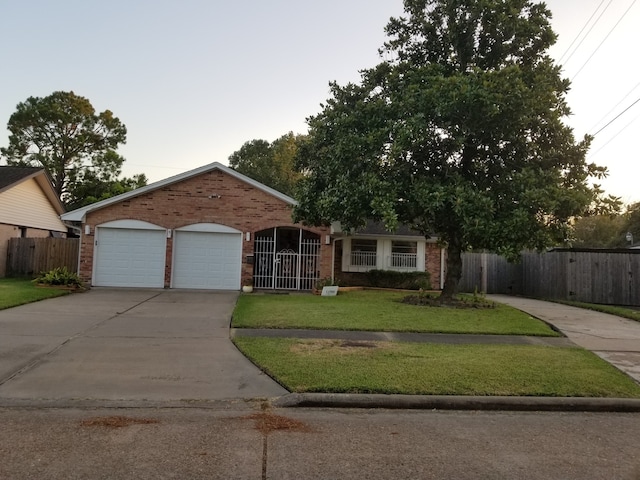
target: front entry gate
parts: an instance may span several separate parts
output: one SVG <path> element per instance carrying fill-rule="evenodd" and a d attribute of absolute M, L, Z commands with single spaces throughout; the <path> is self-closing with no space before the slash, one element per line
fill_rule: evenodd
<path fill-rule="evenodd" d="M 320 237 L 314 233 L 301 229 L 281 227 L 270 229 L 256 233 L 254 249 L 254 288 L 289 290 L 311 290 L 319 278 Z"/>

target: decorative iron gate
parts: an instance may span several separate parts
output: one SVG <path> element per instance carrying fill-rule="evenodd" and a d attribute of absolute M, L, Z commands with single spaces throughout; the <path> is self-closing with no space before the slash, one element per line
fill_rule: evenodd
<path fill-rule="evenodd" d="M 276 228 L 256 233 L 254 248 L 254 288 L 292 290 L 311 290 L 319 278 L 320 239 L 318 235 L 301 229 Z M 298 237 L 296 242 L 292 241 L 294 236 Z"/>

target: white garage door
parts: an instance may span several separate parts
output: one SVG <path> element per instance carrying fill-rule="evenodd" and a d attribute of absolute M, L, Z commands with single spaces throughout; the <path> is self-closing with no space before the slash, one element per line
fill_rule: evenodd
<path fill-rule="evenodd" d="M 96 236 L 95 267 L 93 285 L 98 286 L 143 287 L 160 288 L 164 287 L 164 279 L 166 248 L 166 233 L 165 229 L 159 230 L 119 228 L 98 227 Z"/>
<path fill-rule="evenodd" d="M 240 289 L 242 239 L 240 233 L 205 232 L 199 231 L 176 231 L 174 241 L 173 275 L 172 288 L 187 288 L 233 290 Z"/>

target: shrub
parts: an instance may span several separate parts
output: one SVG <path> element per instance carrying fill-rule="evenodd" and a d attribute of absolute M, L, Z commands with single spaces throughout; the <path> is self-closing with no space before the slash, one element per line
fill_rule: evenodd
<path fill-rule="evenodd" d="M 333 280 L 331 277 L 324 277 L 324 278 L 317 280 L 314 286 L 315 291 L 316 290 L 321 290 L 326 286 L 337 286 L 338 284 L 338 279 Z"/>
<path fill-rule="evenodd" d="M 82 287 L 82 282 L 76 273 L 70 271 L 65 267 L 57 267 L 47 272 L 43 272 L 33 281 L 36 283 L 59 286 L 69 286 Z"/>
<path fill-rule="evenodd" d="M 359 283 L 359 286 L 385 288 L 389 288 L 413 290 L 427 290 L 431 289 L 430 277 L 429 272 L 406 272 L 387 270 L 373 270 L 358 275 L 357 279 L 349 283 Z"/>

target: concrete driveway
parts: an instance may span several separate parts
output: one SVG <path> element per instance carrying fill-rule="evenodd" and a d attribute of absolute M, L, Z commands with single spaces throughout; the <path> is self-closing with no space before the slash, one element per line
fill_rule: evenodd
<path fill-rule="evenodd" d="M 267 398 L 288 393 L 247 360 L 229 340 L 229 322 L 237 297 L 235 292 L 121 289 L 94 289 L 88 292 L 61 297 L 0 311 L 0 400 L 37 400 L 190 401 Z"/>

